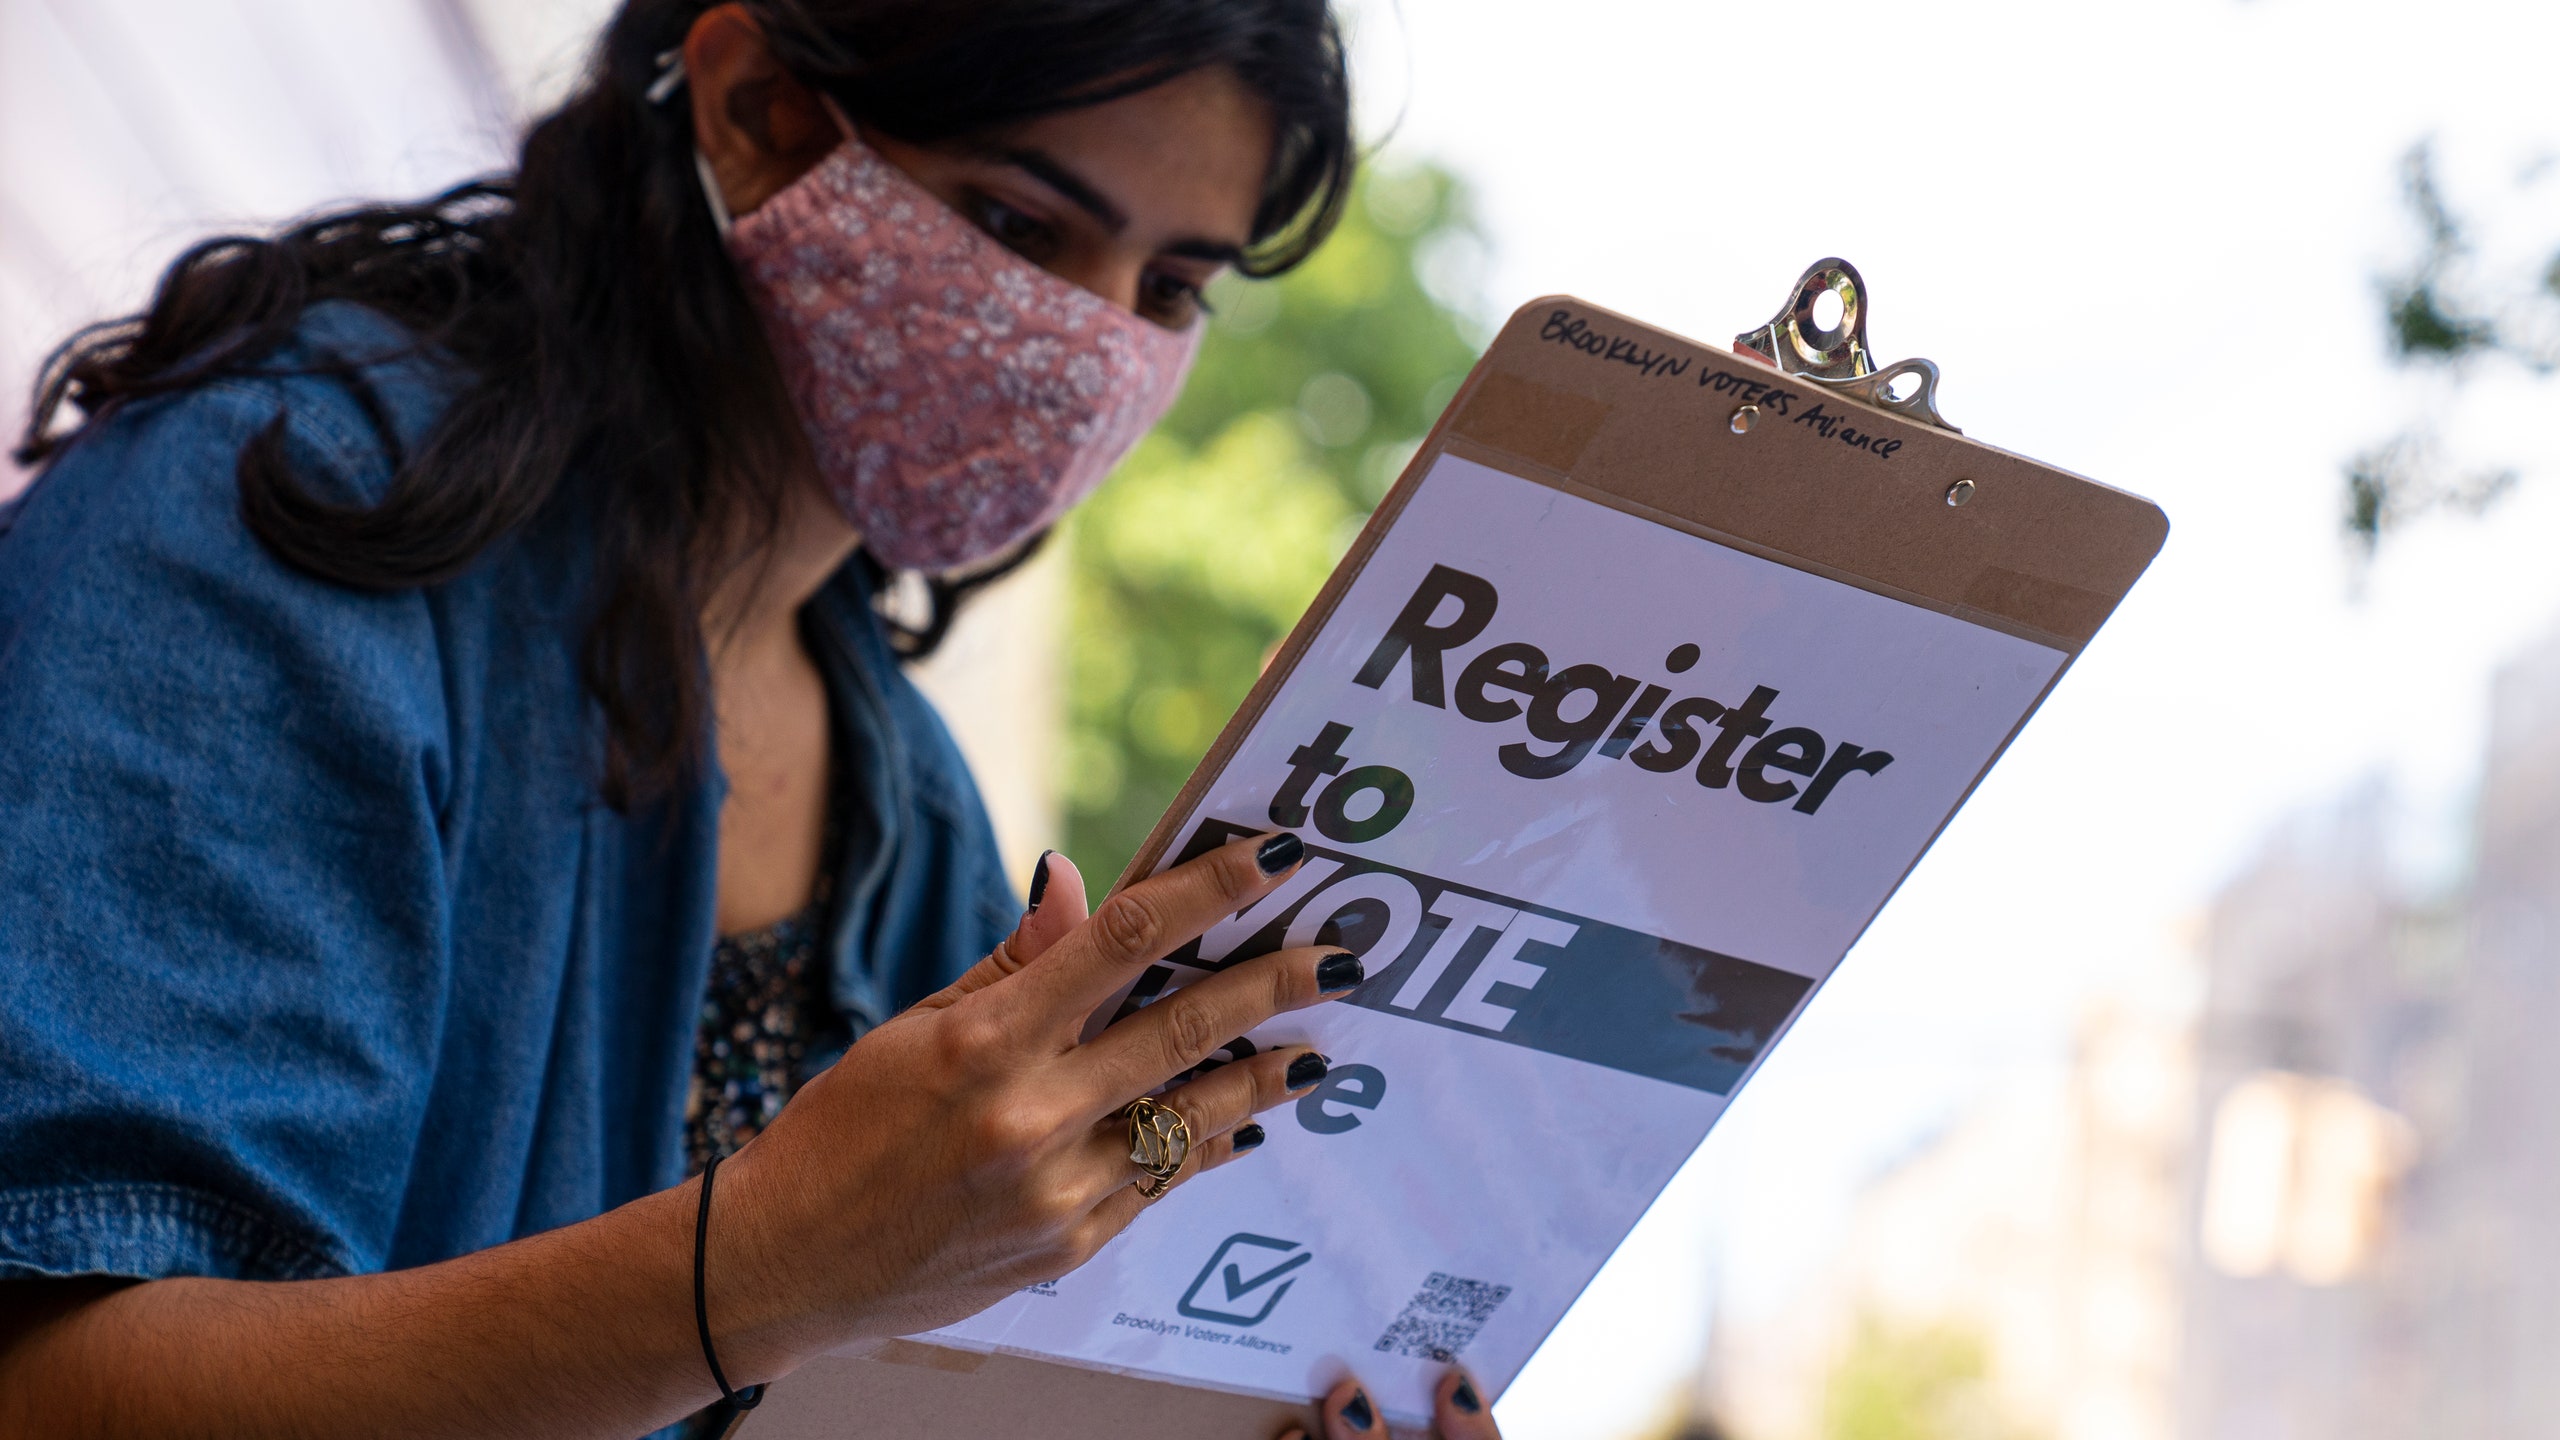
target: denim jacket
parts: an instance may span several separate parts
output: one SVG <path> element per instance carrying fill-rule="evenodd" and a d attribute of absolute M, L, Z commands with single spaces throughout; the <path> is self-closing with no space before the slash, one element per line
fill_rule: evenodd
<path fill-rule="evenodd" d="M 289 460 L 307 486 L 344 500 L 380 497 L 396 453 L 343 382 L 281 373 L 328 352 L 361 362 L 392 436 L 414 449 L 459 379 L 374 313 L 335 303 L 312 309 L 273 378 L 231 379 L 125 407 L 83 434 L 0 519 L 0 1276 L 312 1278 L 430 1263 L 588 1217 L 683 1178 L 682 1110 L 714 934 L 717 814 L 726 785 L 713 766 L 680 795 L 624 815 L 598 797 L 602 723 L 579 678 L 588 568 L 573 526 L 528 527 L 448 583 L 389 594 L 342 589 L 282 566 L 244 528 L 234 473 L 241 447 L 280 416 Z M 981 803 L 950 737 L 891 656 L 857 567 L 847 567 L 802 617 L 831 691 L 852 800 L 830 946 L 832 997 L 857 1032 L 946 983 L 1001 939 L 1016 918 Z"/>

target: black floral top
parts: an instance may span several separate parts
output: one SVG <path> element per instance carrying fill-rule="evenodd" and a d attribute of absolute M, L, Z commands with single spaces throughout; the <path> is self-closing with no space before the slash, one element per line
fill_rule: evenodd
<path fill-rule="evenodd" d="M 825 1006 L 819 957 L 825 917 L 824 904 L 815 904 L 767 927 L 719 939 L 701 1009 L 685 1121 L 688 1173 L 699 1173 L 714 1157 L 727 1158 L 773 1121 L 792 1094 Z"/>
<path fill-rule="evenodd" d="M 840 1025 L 829 997 L 825 942 L 831 927 L 833 881 L 842 853 L 843 796 L 835 791 L 830 797 L 816 893 L 807 907 L 766 927 L 718 938 L 700 1011 L 685 1118 L 688 1173 L 698 1174 L 716 1157 L 726 1159 L 772 1123 L 805 1075 L 802 1067 L 817 1040 L 837 1037 Z"/>

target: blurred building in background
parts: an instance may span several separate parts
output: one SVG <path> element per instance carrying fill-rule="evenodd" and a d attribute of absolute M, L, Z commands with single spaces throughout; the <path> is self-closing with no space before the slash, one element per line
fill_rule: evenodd
<path fill-rule="evenodd" d="M 2414 1169 L 2418 1133 L 2441 1134 L 2453 1122 L 2449 1014 L 2459 967 L 2459 910 L 2407 899 L 2389 861 L 2388 807 L 2374 791 L 2329 814 L 2297 820 L 2215 904 L 2204 941 L 2208 980 L 2198 1051 L 2200 1161 L 2190 1179 L 2181 1388 L 2182 1433 L 2194 1440 L 2407 1435 L 2425 1397 L 2431 1257 L 2443 1200 L 2433 1172 Z"/>
<path fill-rule="evenodd" d="M 2456 887 L 2420 888 L 2394 859 L 2394 808 L 2378 786 L 2290 823 L 2217 898 L 2199 930 L 2202 1003 L 2112 1001 L 2088 1013 L 2063 1084 L 1989 1098 L 1868 1187 L 1834 1266 L 1777 1324 L 1714 1335 L 1709 1404 L 1746 1440 L 2409 1440 L 2444 1435 L 2496 1440 L 2560 1434 L 2560 1070 L 2560 634 L 2499 675 L 2470 866 Z"/>
<path fill-rule="evenodd" d="M 2499 676 L 2471 860 L 2457 885 L 2421 887 L 2394 858 L 2394 809 L 2379 785 L 2286 826 L 2218 897 L 2200 925 L 2201 1002 L 2114 1000 L 2088 1013 L 2063 1084 L 2007 1091 L 1968 1113 L 1868 1188 L 1831 1270 L 1778 1322 L 1715 1335 L 1709 1405 L 1745 1440 L 2404 1440 L 2444 1435 L 2509 1440 L 2560 1435 L 2560 1065 L 2560 633 Z"/>
<path fill-rule="evenodd" d="M 2422 1165 L 2435 1220 L 2431 1262 L 2443 1273 L 2430 1331 L 2432 1389 L 2422 1431 L 2503 1440 L 2560 1435 L 2560 1042 L 2560 777 L 2560 633 L 2505 670 L 2495 687 L 2491 741 L 2479 808 L 2475 877 L 2466 908 L 2464 985 L 2455 1002 L 2455 1055 L 2441 1081 L 2454 1122 L 2428 1135 L 2431 1165 Z"/>
<path fill-rule="evenodd" d="M 2362 803 L 2316 843 L 2302 833 L 2281 842 L 2216 907 L 2198 1122 L 2210 1140 L 2196 1183 L 2182 1403 L 2193 1439 L 2458 1435 L 2493 1440 L 2560 1434 L 2560 1096 L 2560 942 L 2551 922 L 2560 887 L 2560 636 L 2550 637 L 2499 676 L 2467 885 L 2447 899 L 2410 898 L 2392 878 L 2380 804 Z"/>
<path fill-rule="evenodd" d="M 2152 990 L 2115 993 L 2085 1013 L 2059 1085 L 2018 1087 L 1991 1098 L 1872 1183 L 1859 1200 L 1845 1241 L 1821 1282 L 1806 1289 L 1776 1324 L 1716 1330 L 1706 1378 L 1707 1407 L 1744 1440 L 2162 1440 L 2173 1437 L 2181 1202 L 2191 1103 L 2192 989 L 2167 972 Z"/>

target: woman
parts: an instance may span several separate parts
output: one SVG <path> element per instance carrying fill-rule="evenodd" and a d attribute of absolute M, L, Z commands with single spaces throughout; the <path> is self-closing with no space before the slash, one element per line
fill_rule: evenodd
<path fill-rule="evenodd" d="M 1169 404 L 1191 354 L 1200 289 L 1224 266 L 1268 274 L 1305 256 L 1339 210 L 1351 167 L 1342 58 L 1323 0 L 630 0 L 583 91 L 532 130 L 511 184 L 325 218 L 271 242 L 219 241 L 182 258 L 137 320 L 76 337 L 53 367 L 22 453 L 47 467 L 0 525 L 0 1363 L 0 1433 L 629 1436 L 669 1424 L 843 1342 L 942 1325 L 1082 1262 L 1164 1190 L 1263 1141 L 1251 1115 L 1313 1085 L 1327 1061 L 1289 1046 L 1191 1077 L 1165 1095 L 1195 1143 L 1142 1174 L 1126 1109 L 1238 1033 L 1359 984 L 1357 958 L 1316 949 L 1281 952 L 1203 980 L 1083 1043 L 1082 1021 L 1147 963 L 1278 883 L 1300 854 L 1292 835 L 1242 842 L 1131 889 L 1092 914 L 1074 868 L 1046 856 L 1024 914 L 1004 894 L 982 810 L 948 738 L 903 677 L 871 599 L 885 574 L 984 566 L 1054 521 Z M 1450 1435 L 1492 1433 L 1455 1373 L 1442 1386 Z M 1349 1380 L 1326 1407 L 1339 1435 L 1376 1426 Z"/>

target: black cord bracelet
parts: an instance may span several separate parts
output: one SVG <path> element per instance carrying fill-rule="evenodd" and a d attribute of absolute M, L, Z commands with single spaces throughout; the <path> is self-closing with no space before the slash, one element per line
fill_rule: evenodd
<path fill-rule="evenodd" d="M 731 1410 L 741 1412 L 755 1408 L 764 1396 L 766 1385 L 759 1383 L 737 1390 L 731 1388 L 717 1358 L 707 1314 L 706 1277 L 707 1231 L 714 1177 L 721 1160 L 714 1156 L 702 1171 L 694 1256 L 694 1304 L 703 1354 L 713 1379 L 720 1389 L 723 1401 Z"/>

